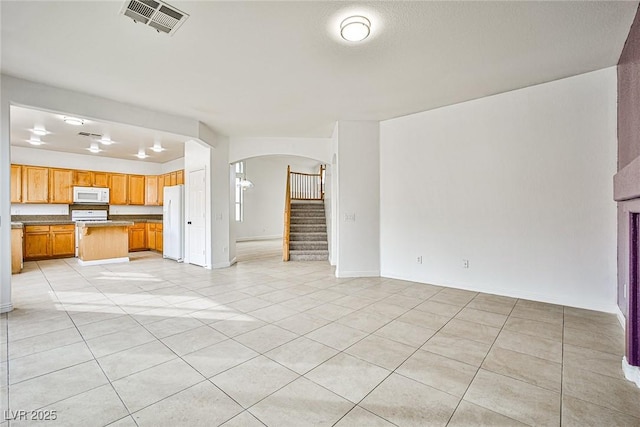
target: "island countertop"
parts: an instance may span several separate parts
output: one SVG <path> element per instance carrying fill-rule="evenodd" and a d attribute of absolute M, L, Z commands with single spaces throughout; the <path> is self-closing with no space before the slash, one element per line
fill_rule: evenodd
<path fill-rule="evenodd" d="M 84 228 L 107 227 L 114 227 L 133 226 L 135 222 L 129 221 L 121 221 L 76 221 L 76 225 L 81 228 L 86 227 Z"/>

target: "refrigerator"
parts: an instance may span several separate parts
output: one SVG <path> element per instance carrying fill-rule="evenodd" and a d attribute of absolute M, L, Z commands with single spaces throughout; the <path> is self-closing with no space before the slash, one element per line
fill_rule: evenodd
<path fill-rule="evenodd" d="M 183 262 L 184 252 L 184 185 L 178 185 L 164 187 L 163 216 L 163 257 L 175 260 L 179 262 Z"/>

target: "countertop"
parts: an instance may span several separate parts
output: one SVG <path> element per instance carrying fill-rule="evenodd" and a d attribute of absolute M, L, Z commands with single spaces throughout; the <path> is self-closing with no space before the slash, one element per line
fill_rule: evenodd
<path fill-rule="evenodd" d="M 131 221 L 113 221 L 97 222 L 95 221 L 91 222 L 87 222 L 79 221 L 75 223 L 79 228 L 109 227 L 114 227 L 131 226 L 135 224 Z"/>
<path fill-rule="evenodd" d="M 11 224 L 18 223 L 25 225 L 67 225 L 71 224 L 71 225 L 75 224 L 73 221 L 69 220 L 29 220 L 25 221 L 13 222 Z"/>
<path fill-rule="evenodd" d="M 19 229 L 23 228 L 23 223 L 19 222 L 11 222 L 11 229 Z"/>

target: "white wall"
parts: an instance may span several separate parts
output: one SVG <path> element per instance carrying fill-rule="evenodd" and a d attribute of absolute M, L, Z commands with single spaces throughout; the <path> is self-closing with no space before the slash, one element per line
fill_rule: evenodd
<path fill-rule="evenodd" d="M 409 116 L 382 122 L 380 139 L 381 223 L 381 274 L 385 276 L 614 312 L 616 304 L 616 210 L 612 192 L 612 177 L 616 170 L 616 68 L 608 69 Z M 463 259 L 469 259 L 469 269 L 463 268 Z M 423 256 L 423 265 L 416 262 L 417 256 Z"/>
<path fill-rule="evenodd" d="M 264 156 L 245 160 L 245 168 L 246 176 L 255 186 L 244 191 L 244 221 L 235 223 L 236 239 L 240 241 L 281 238 L 283 234 L 283 225 L 284 205 L 287 171 L 287 166 L 290 165 L 292 171 L 304 173 L 319 173 L 320 162 L 314 160 L 288 156 Z"/>
<path fill-rule="evenodd" d="M 249 158 L 274 155 L 281 155 L 311 158 L 327 164 L 331 162 L 332 150 L 332 142 L 331 138 L 298 138 L 284 137 L 280 138 L 272 137 L 245 137 L 241 138 L 237 137 L 230 137 L 230 145 L 229 162 L 232 163 Z"/>
<path fill-rule="evenodd" d="M 342 277 L 379 276 L 380 272 L 379 232 L 380 228 L 379 216 L 380 208 L 379 185 L 380 181 L 379 170 L 380 162 L 379 141 L 379 123 L 372 121 L 339 121 L 338 126 L 337 151 L 338 172 L 337 179 L 337 197 L 338 203 L 337 220 L 337 252 L 336 275 Z"/>
<path fill-rule="evenodd" d="M 217 135 L 214 148 L 210 150 L 211 178 L 211 195 L 210 204 L 212 215 L 211 248 L 211 268 L 221 268 L 228 267 L 235 263 L 235 236 L 233 229 L 234 218 L 231 214 L 231 180 L 229 159 L 229 138 Z"/>

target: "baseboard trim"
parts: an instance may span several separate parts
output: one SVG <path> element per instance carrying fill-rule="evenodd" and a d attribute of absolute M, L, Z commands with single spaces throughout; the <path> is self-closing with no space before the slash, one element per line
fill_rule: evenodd
<path fill-rule="evenodd" d="M 622 368 L 626 379 L 636 384 L 640 389 L 640 367 L 631 365 L 627 362 L 626 355 L 622 361 Z"/>
<path fill-rule="evenodd" d="M 624 330 L 626 326 L 626 319 L 624 315 L 618 306 L 616 306 L 616 310 L 615 313 L 617 317 L 619 322 L 623 329 Z"/>
<path fill-rule="evenodd" d="M 8 303 L 0 305 L 0 313 L 6 313 L 12 311 L 14 308 L 12 304 L 13 303 Z"/>
<path fill-rule="evenodd" d="M 264 236 L 250 237 L 246 237 L 236 238 L 236 242 L 237 242 L 257 241 L 283 239 L 282 238 L 284 237 L 281 235 L 274 235 L 270 236 Z"/>
<path fill-rule="evenodd" d="M 369 277 L 380 277 L 380 272 L 376 270 L 377 271 L 341 271 L 336 268 L 335 276 L 339 278 L 346 278 Z"/>
<path fill-rule="evenodd" d="M 107 264 L 123 263 L 128 262 L 130 261 L 129 257 L 117 257 L 119 258 L 114 258 L 95 260 L 84 261 L 80 259 L 78 259 L 78 265 L 83 266 L 89 266 Z"/>

